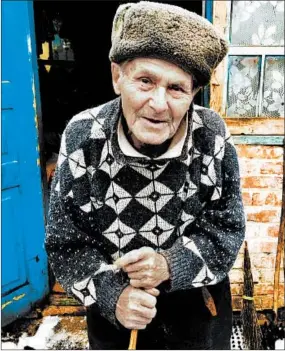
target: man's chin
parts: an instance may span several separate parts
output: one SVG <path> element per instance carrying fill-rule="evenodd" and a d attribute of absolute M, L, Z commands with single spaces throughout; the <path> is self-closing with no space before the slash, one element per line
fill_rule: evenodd
<path fill-rule="evenodd" d="M 139 135 L 136 139 L 140 141 L 139 142 L 147 146 L 147 145 L 152 146 L 157 146 L 161 145 L 166 142 L 169 138 L 169 136 L 167 135 L 159 136 L 155 134 L 147 133 L 150 135 Z"/>

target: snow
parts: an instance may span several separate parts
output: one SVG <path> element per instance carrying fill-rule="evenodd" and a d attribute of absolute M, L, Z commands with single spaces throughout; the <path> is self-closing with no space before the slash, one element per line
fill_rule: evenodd
<path fill-rule="evenodd" d="M 35 335 L 30 337 L 24 332 L 20 338 L 17 345 L 11 342 L 2 343 L 2 349 L 24 349 L 25 346 L 28 346 L 34 349 L 48 349 L 48 344 L 51 340 L 54 335 L 54 327 L 58 324 L 59 320 L 60 320 L 58 316 L 48 316 L 43 318 L 42 324 L 39 327 Z"/>
<path fill-rule="evenodd" d="M 59 349 L 58 347 L 60 344 L 60 349 L 79 349 L 77 346 L 83 346 L 79 348 L 82 349 L 88 349 L 88 343 L 85 332 L 79 333 L 71 333 L 63 329 L 56 328 L 59 324 L 61 318 L 57 316 L 48 316 L 43 318 L 42 322 L 34 336 L 28 336 L 27 333 L 23 333 L 20 337 L 17 344 L 11 341 L 7 342 L 2 342 L 1 347 L 2 350 L 23 350 L 26 346 L 36 350 Z"/>

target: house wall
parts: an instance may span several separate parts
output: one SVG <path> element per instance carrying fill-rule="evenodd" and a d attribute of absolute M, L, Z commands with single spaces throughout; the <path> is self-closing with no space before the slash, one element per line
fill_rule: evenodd
<path fill-rule="evenodd" d="M 256 309 L 273 309 L 273 287 L 277 244 L 280 222 L 282 199 L 283 157 L 283 146 L 253 145 L 236 145 L 239 159 L 243 200 L 247 217 L 247 221 L 246 238 L 250 255 L 254 282 L 255 283 L 254 290 Z M 235 310 L 240 310 L 242 305 L 243 283 L 243 253 L 244 245 L 242 247 L 230 275 L 233 300 L 233 306 Z M 284 306 L 284 285 L 283 260 L 281 260 L 281 267 L 279 293 L 279 307 Z"/>
<path fill-rule="evenodd" d="M 274 279 L 278 235 L 281 218 L 283 170 L 283 150 L 282 141 L 284 137 L 284 115 L 277 118 L 270 118 L 262 116 L 227 116 L 226 108 L 229 104 L 228 97 L 228 62 L 226 58 L 215 71 L 212 78 L 210 88 L 211 93 L 210 106 L 223 117 L 234 139 L 239 159 L 243 200 L 247 217 L 246 234 L 254 282 L 254 292 L 255 306 L 258 310 L 273 309 Z M 242 306 L 243 284 L 243 272 L 244 244 L 240 251 L 230 275 L 233 304 L 234 310 L 241 310 Z M 215 27 L 222 32 L 231 43 L 230 36 L 231 0 L 226 1 L 213 1 L 213 16 L 212 21 Z M 278 307 L 284 306 L 284 276 L 283 257 L 282 255 L 280 278 Z M 248 45 L 244 52 L 240 51 L 238 55 L 249 55 L 253 46 Z M 246 13 L 248 6 L 254 2 L 242 2 Z M 233 50 L 230 43 L 229 55 L 234 55 Z M 238 137 L 243 141 L 236 142 Z M 257 46 L 254 51 L 261 48 Z"/>

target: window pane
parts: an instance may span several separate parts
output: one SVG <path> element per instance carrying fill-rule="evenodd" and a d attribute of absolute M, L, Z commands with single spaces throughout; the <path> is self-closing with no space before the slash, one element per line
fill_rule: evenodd
<path fill-rule="evenodd" d="M 228 91 L 228 102 L 227 115 L 231 117 L 236 116 L 253 117 L 257 117 L 257 110 L 258 98 L 257 100 L 260 77 L 260 72 L 261 56 L 229 56 L 229 68 Z"/>
<path fill-rule="evenodd" d="M 270 56 L 266 56 L 265 66 L 264 81 L 262 115 L 266 117 L 284 117 L 284 56 L 275 56 L 277 57 Z"/>
<path fill-rule="evenodd" d="M 260 46 L 284 46 L 284 1 L 257 1 L 232 1 L 231 32 L 231 45 L 249 46 L 253 45 Z"/>

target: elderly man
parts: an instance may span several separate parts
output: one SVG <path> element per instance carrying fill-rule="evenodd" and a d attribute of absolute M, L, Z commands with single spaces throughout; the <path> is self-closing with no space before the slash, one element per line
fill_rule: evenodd
<path fill-rule="evenodd" d="M 224 122 L 214 111 L 193 105 L 193 98 L 200 88 L 208 83 L 212 72 L 227 53 L 227 44 L 208 21 L 197 15 L 176 6 L 147 2 L 120 5 L 114 18 L 110 56 L 114 90 L 120 97 L 101 106 L 87 110 L 75 116 L 69 123 L 62 137 L 60 153 L 52 188 L 46 246 L 55 275 L 64 288 L 78 298 L 87 308 L 88 335 L 91 349 L 127 349 L 131 329 L 139 329 L 139 334 L 137 347 L 141 349 L 229 349 L 232 323 L 231 297 L 228 275 L 243 241 L 245 222 L 240 190 L 240 179 L 236 152 Z M 114 261 L 119 270 L 107 269 Z M 209 298 L 214 304 L 215 314 L 208 304 Z"/>

